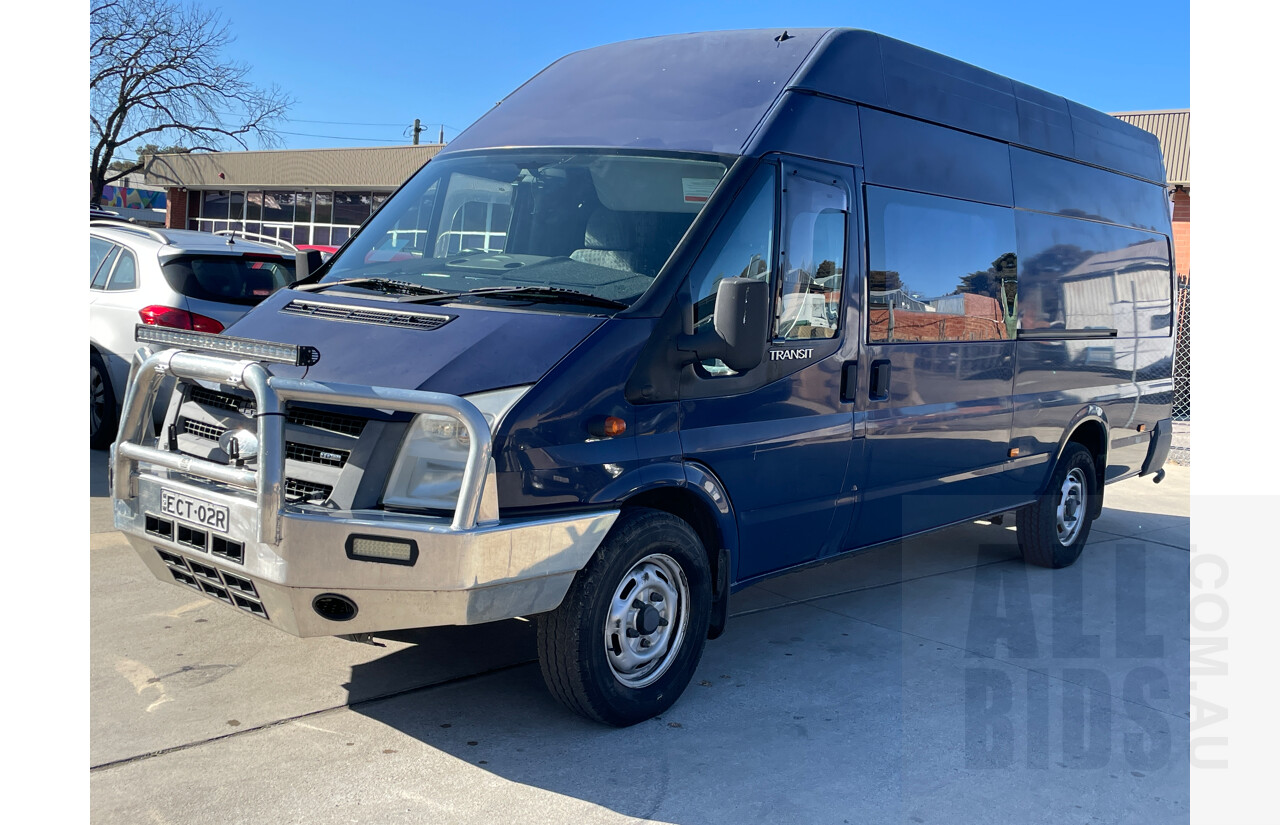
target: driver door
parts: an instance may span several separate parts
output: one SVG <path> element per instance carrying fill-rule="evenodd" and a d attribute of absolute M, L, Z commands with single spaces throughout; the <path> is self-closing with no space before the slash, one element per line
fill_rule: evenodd
<path fill-rule="evenodd" d="M 740 541 L 734 579 L 741 581 L 812 560 L 836 551 L 849 517 L 850 499 L 842 493 L 853 437 L 853 404 L 841 390 L 846 364 L 856 357 L 857 336 L 845 332 L 856 327 L 844 295 L 849 229 L 850 169 L 815 162 L 765 159 L 747 183 L 692 270 L 686 286 L 686 332 L 710 322 L 718 281 L 729 276 L 768 280 L 774 300 L 771 338 L 761 365 L 739 374 L 717 360 L 686 365 L 681 382 L 681 437 L 685 459 L 707 466 L 725 485 L 737 517 Z"/>

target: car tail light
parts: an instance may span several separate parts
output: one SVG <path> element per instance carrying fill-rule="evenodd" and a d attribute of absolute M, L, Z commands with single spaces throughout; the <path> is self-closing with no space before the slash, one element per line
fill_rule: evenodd
<path fill-rule="evenodd" d="M 159 305 L 152 305 L 138 311 L 143 324 L 212 333 L 221 333 L 225 327 L 215 319 L 181 309 Z"/>

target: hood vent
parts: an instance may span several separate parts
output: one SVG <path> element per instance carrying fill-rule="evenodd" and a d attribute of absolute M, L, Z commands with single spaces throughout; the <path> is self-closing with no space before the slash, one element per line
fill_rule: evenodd
<path fill-rule="evenodd" d="M 358 306 L 299 300 L 293 300 L 279 310 L 286 314 L 308 316 L 330 320 L 423 330 L 435 330 L 452 320 L 455 316 L 388 310 L 372 309 Z"/>

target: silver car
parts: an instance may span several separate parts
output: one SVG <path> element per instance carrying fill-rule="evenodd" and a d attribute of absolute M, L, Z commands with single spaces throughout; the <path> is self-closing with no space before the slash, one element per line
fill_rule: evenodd
<path fill-rule="evenodd" d="M 256 242 L 237 234 L 217 235 L 187 230 L 154 229 L 118 222 L 90 221 L 90 321 L 91 447 L 106 448 L 115 437 L 121 400 L 135 348 L 135 328 L 138 323 L 219 333 L 278 289 L 295 281 L 295 250 L 291 245 Z"/>

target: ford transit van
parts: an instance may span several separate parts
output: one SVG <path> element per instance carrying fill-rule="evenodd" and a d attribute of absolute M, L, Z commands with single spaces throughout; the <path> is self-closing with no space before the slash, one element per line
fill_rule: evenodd
<path fill-rule="evenodd" d="M 1141 474 L 1159 479 L 1169 446 L 1174 314 L 1169 210 L 1159 146 L 1152 134 L 1055 95 L 869 31 L 799 29 L 688 34 L 619 43 L 567 55 L 515 90 L 409 179 L 329 261 L 270 297 L 222 335 L 142 326 L 112 465 L 115 521 L 153 574 L 297 636 L 361 636 L 391 629 L 533 618 L 547 688 L 573 711 L 614 726 L 635 723 L 670 708 L 690 681 L 707 640 L 723 632 L 733 592 L 757 581 L 846 553 L 985 516 L 1016 512 L 1018 542 L 1028 563 L 1058 568 L 1079 557 L 1110 482 Z M 153 404 L 168 404 L 160 436 L 148 426 Z M 171 399 L 156 397 L 167 375 L 179 381 Z"/>

